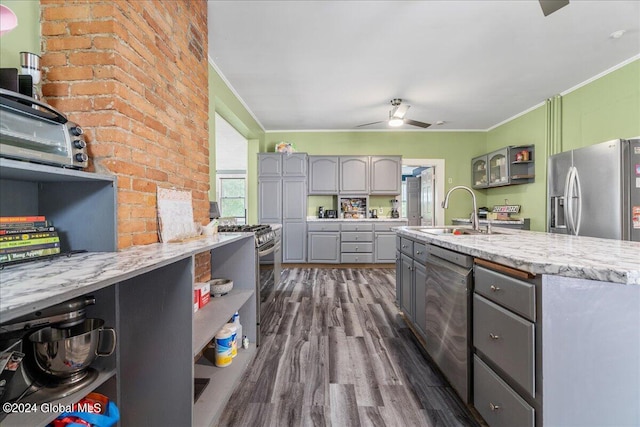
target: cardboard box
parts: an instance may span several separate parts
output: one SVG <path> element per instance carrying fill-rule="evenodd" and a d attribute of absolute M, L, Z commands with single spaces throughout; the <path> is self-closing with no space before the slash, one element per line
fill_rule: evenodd
<path fill-rule="evenodd" d="M 210 287 L 209 283 L 196 283 L 194 288 L 198 293 L 198 308 L 201 309 L 209 302 L 210 298 Z"/>

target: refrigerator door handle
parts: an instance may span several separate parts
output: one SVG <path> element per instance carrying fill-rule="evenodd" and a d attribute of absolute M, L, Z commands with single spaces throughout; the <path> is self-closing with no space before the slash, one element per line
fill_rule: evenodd
<path fill-rule="evenodd" d="M 576 218 L 573 226 L 575 235 L 579 235 L 579 231 L 581 222 L 582 206 L 582 195 L 580 181 L 578 171 L 574 166 L 574 188 L 573 192 L 575 193 L 575 198 L 577 198 L 577 209 Z"/>
<path fill-rule="evenodd" d="M 573 167 L 569 167 L 565 181 L 564 194 L 564 213 L 566 226 L 567 230 L 567 234 L 574 234 L 573 230 L 572 221 L 572 193 L 571 195 L 572 187 L 571 183 L 572 181 L 573 171 Z"/>

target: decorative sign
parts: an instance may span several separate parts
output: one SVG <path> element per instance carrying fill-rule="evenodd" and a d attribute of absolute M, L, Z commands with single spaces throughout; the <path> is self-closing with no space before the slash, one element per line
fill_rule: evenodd
<path fill-rule="evenodd" d="M 496 205 L 495 207 L 494 205 L 492 212 L 495 213 L 509 213 L 507 214 L 515 213 L 519 213 L 520 211 L 520 205 Z"/>
<path fill-rule="evenodd" d="M 159 236 L 161 242 L 168 242 L 184 240 L 198 235 L 199 233 L 194 223 L 191 191 L 187 191 L 161 188 L 157 188 L 158 219 L 159 223 Z"/>

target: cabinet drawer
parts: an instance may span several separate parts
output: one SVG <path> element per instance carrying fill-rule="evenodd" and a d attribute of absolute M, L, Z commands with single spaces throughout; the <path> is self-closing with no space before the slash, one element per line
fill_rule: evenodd
<path fill-rule="evenodd" d="M 331 231 L 336 232 L 340 231 L 340 223 L 331 221 L 332 222 L 322 222 L 318 221 L 318 222 L 313 221 L 307 223 L 307 227 L 308 231 Z"/>
<path fill-rule="evenodd" d="M 412 240 L 402 237 L 400 246 L 399 250 L 403 253 L 412 257 L 413 257 L 413 246 L 414 242 Z"/>
<path fill-rule="evenodd" d="M 342 242 L 373 242 L 373 232 L 346 232 L 342 231 L 341 236 Z"/>
<path fill-rule="evenodd" d="M 391 231 L 391 228 L 404 226 L 408 223 L 404 222 L 381 222 L 379 223 L 374 223 L 374 231 Z"/>
<path fill-rule="evenodd" d="M 354 242 L 347 243 L 343 242 L 341 245 L 341 252 L 343 253 L 347 252 L 368 253 L 373 253 L 373 243 L 352 243 Z"/>
<path fill-rule="evenodd" d="M 497 303 L 535 322 L 535 285 L 521 280 L 516 279 L 492 270 L 476 265 L 475 268 L 475 291 L 488 299 Z"/>
<path fill-rule="evenodd" d="M 534 427 L 535 413 L 533 408 L 529 405 L 492 370 L 474 354 L 474 372 L 473 376 L 474 400 L 474 406 L 490 427 L 510 427 L 514 426 L 529 427 Z"/>
<path fill-rule="evenodd" d="M 370 254 L 343 253 L 341 255 L 341 263 L 373 263 L 373 254 L 369 253 Z"/>
<path fill-rule="evenodd" d="M 473 334 L 474 346 L 485 355 L 533 397 L 535 396 L 535 354 L 534 341 L 535 337 L 534 324 L 514 314 L 474 293 L 473 314 Z"/>
<path fill-rule="evenodd" d="M 341 228 L 342 231 L 373 231 L 373 224 L 369 223 L 360 223 L 356 222 L 352 223 L 347 223 L 343 222 Z"/>
<path fill-rule="evenodd" d="M 413 247 L 413 256 L 415 260 L 420 261 L 425 264 L 427 257 L 427 252 L 426 245 L 422 244 L 423 243 L 414 242 Z"/>

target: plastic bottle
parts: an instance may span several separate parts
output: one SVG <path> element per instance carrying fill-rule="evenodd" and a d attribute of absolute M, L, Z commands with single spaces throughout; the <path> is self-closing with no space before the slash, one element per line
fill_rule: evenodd
<path fill-rule="evenodd" d="M 248 349 L 249 347 L 249 340 L 247 336 L 245 335 L 242 340 L 242 348 L 244 349 Z"/>

